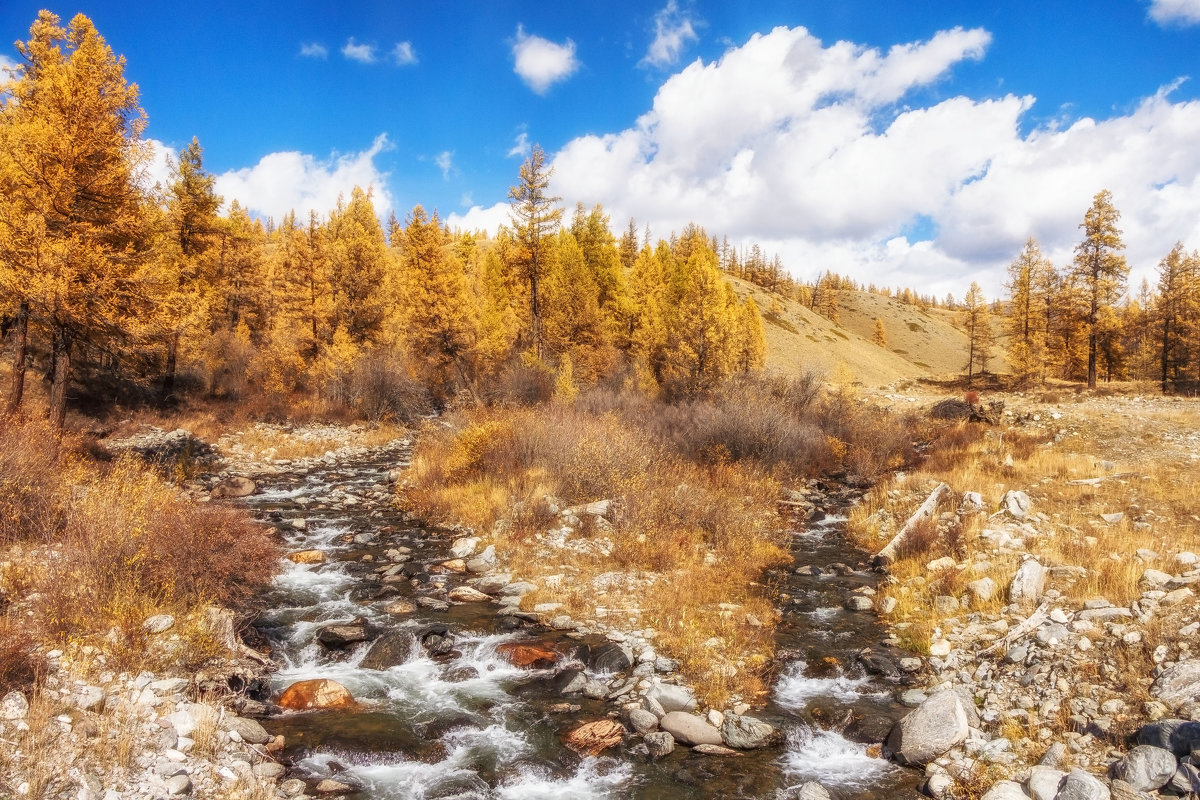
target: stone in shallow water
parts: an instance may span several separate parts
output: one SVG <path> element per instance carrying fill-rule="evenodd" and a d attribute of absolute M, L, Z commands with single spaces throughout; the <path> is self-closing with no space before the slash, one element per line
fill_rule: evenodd
<path fill-rule="evenodd" d="M 563 735 L 563 743 L 574 752 L 587 756 L 596 756 L 605 750 L 621 742 L 625 732 L 624 727 L 614 720 L 606 719 L 583 724 Z"/>
<path fill-rule="evenodd" d="M 278 703 L 281 707 L 291 710 L 306 710 L 352 708 L 356 707 L 357 703 L 347 689 L 338 682 L 326 679 L 313 679 L 294 683 L 284 691 Z"/>
<path fill-rule="evenodd" d="M 704 744 L 723 745 L 724 741 L 719 730 L 710 724 L 700 716 L 680 711 L 673 711 L 667 713 L 660 721 L 660 727 L 674 737 L 676 741 L 689 746 Z"/>

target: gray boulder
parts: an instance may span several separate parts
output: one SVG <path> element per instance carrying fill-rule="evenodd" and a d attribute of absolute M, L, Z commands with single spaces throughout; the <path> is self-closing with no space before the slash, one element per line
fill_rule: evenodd
<path fill-rule="evenodd" d="M 210 492 L 212 498 L 241 498 L 246 497 L 254 493 L 257 487 L 253 480 L 243 477 L 230 477 L 217 484 Z"/>
<path fill-rule="evenodd" d="M 743 750 L 760 749 L 776 745 L 782 741 L 782 735 L 772 726 L 760 720 L 747 716 L 742 716 L 730 713 L 726 714 L 720 730 L 726 745 L 732 748 Z"/>
<path fill-rule="evenodd" d="M 1150 723 L 1142 727 L 1136 734 L 1136 740 L 1138 745 L 1147 745 L 1168 750 L 1180 758 L 1189 755 L 1196 746 L 1200 745 L 1200 723 L 1179 719 L 1165 719 Z"/>
<path fill-rule="evenodd" d="M 1055 800 L 1064 780 L 1067 776 L 1067 772 L 1051 767 L 1038 765 L 1031 768 L 1030 776 L 1027 782 L 1028 793 L 1035 800 Z"/>
<path fill-rule="evenodd" d="M 1097 778 L 1078 768 L 1071 771 L 1064 780 L 1056 800 L 1110 800 L 1111 796 L 1109 788 Z"/>
<path fill-rule="evenodd" d="M 644 741 L 647 748 L 651 760 L 658 760 L 668 755 L 674 751 L 675 740 L 669 732 L 662 731 L 645 734 Z"/>
<path fill-rule="evenodd" d="M 6 694 L 0 702 L 0 719 L 12 721 L 25 719 L 28 715 L 29 711 L 29 705 L 28 701 L 23 693 L 14 690 Z"/>
<path fill-rule="evenodd" d="M 680 711 L 670 711 L 659 722 L 661 729 L 671 734 L 675 740 L 685 745 L 692 746 L 702 744 L 722 745 L 724 741 L 720 731 L 698 715 Z"/>
<path fill-rule="evenodd" d="M 1036 603 L 1044 592 L 1047 576 L 1047 571 L 1036 559 L 1028 558 L 1021 565 L 1014 576 L 1009 588 L 1009 602 L 1017 604 L 1028 603 Z"/>
<path fill-rule="evenodd" d="M 466 562 L 466 568 L 469 572 L 478 574 L 488 572 L 498 566 L 498 559 L 493 545 L 489 545 L 482 553 Z"/>
<path fill-rule="evenodd" d="M 226 717 L 223 723 L 223 727 L 230 732 L 236 732 L 243 741 L 250 744 L 265 744 L 271 741 L 272 737 L 261 724 L 254 720 L 238 716 Z"/>
<path fill-rule="evenodd" d="M 983 795 L 981 800 L 1029 800 L 1029 796 L 1025 792 L 1021 784 L 1008 780 L 1001 780 L 992 785 Z"/>
<path fill-rule="evenodd" d="M 646 694 L 647 699 L 657 702 L 662 709 L 664 713 L 674 711 L 694 711 L 697 707 L 697 703 L 691 690 L 686 687 L 671 684 L 657 683 Z"/>
<path fill-rule="evenodd" d="M 658 718 L 652 712 L 638 708 L 630 711 L 629 718 L 629 722 L 630 726 L 636 733 L 644 735 L 656 731 L 659 726 Z"/>
<path fill-rule="evenodd" d="M 1177 765 L 1176 758 L 1172 752 L 1166 749 L 1148 745 L 1137 745 L 1121 758 L 1112 764 L 1109 771 L 1112 778 L 1123 780 L 1137 791 L 1155 791 L 1167 784 L 1175 774 Z"/>
<path fill-rule="evenodd" d="M 605 642 L 591 649 L 589 660 L 589 665 L 592 670 L 605 673 L 614 673 L 627 671 L 632 665 L 632 658 L 628 650 L 618 643 L 614 642 Z"/>
<path fill-rule="evenodd" d="M 885 752 L 891 755 L 902 765 L 921 766 L 935 759 L 966 739 L 969 732 L 968 716 L 960 697 L 954 691 L 941 691 L 932 696 L 894 725 L 885 744 Z"/>
<path fill-rule="evenodd" d="M 1200 768 L 1190 763 L 1181 762 L 1169 783 L 1169 787 L 1180 794 L 1187 795 L 1195 795 L 1200 794 Z"/>
<path fill-rule="evenodd" d="M 1013 518 L 1019 520 L 1024 520 L 1028 515 L 1031 508 L 1031 501 L 1029 497 L 1026 493 L 1015 490 L 1010 490 L 1004 496 L 1001 502 L 1001 509 Z"/>
<path fill-rule="evenodd" d="M 356 643 L 368 640 L 369 632 L 365 618 L 359 617 L 352 621 L 327 625 L 317 629 L 316 638 L 320 644 L 332 649 L 341 649 Z"/>
<path fill-rule="evenodd" d="M 790 800 L 832 800 L 830 793 L 820 784 L 814 781 L 807 781 L 799 786 L 790 790 L 787 796 Z"/>
<path fill-rule="evenodd" d="M 416 644 L 411 632 L 404 630 L 394 630 L 385 634 L 374 642 L 360 663 L 361 668 L 376 670 L 385 670 L 408 661 L 416 648 Z"/>
<path fill-rule="evenodd" d="M 1164 671 L 1153 683 L 1150 690 L 1151 694 L 1169 705 L 1175 706 L 1197 699 L 1200 695 L 1200 658 L 1181 661 Z"/>

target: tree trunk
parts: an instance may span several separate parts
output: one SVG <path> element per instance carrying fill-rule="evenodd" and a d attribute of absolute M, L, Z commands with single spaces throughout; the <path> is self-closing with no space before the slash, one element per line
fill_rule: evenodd
<path fill-rule="evenodd" d="M 67 394 L 70 381 L 72 346 L 73 342 L 70 332 L 60 328 L 54 332 L 52 348 L 53 362 L 53 373 L 50 397 L 49 419 L 56 429 L 60 430 L 64 427 L 66 410 Z"/>
<path fill-rule="evenodd" d="M 1097 341 L 1098 335 L 1093 331 L 1089 335 L 1088 373 L 1087 384 L 1089 389 L 1095 389 L 1097 385 Z"/>
<path fill-rule="evenodd" d="M 29 306 L 27 301 L 22 301 L 19 306 L 14 325 L 15 344 L 12 366 L 12 376 L 9 399 L 6 409 L 6 414 L 11 415 L 16 413 L 20 407 L 22 401 L 26 371 L 26 363 L 28 344 L 28 328 Z"/>
<path fill-rule="evenodd" d="M 177 354 L 179 342 L 179 332 L 174 331 L 167 343 L 166 362 L 164 369 L 163 383 L 161 389 L 160 400 L 165 403 L 173 395 L 175 387 L 177 366 Z"/>
<path fill-rule="evenodd" d="M 538 278 L 536 274 L 536 262 L 534 269 L 530 276 L 531 331 L 534 354 L 540 360 L 542 356 L 540 306 L 538 292 Z"/>

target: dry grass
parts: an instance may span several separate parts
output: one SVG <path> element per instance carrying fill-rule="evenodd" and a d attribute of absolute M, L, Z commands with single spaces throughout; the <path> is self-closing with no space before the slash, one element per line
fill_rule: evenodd
<path fill-rule="evenodd" d="M 23 498 L 23 503 L 0 504 L 0 528 L 7 567 L 0 571 L 0 596 L 14 603 L 29 597 L 24 609 L 33 613 L 21 623 L 29 637 L 57 644 L 87 640 L 102 642 L 122 661 L 152 667 L 141 626 L 147 616 L 169 612 L 181 620 L 210 602 L 235 607 L 250 601 L 271 578 L 279 554 L 268 530 L 252 524 L 244 514 L 225 507 L 194 504 L 161 479 L 129 459 L 106 465 L 89 461 L 75 440 L 60 438 L 38 423 L 10 424 L 0 431 L 0 480 L 8 490 L 7 497 Z M 213 654 L 211 635 L 202 624 L 179 626 L 184 641 L 170 657 L 190 661 Z"/>
<path fill-rule="evenodd" d="M 390 423 L 381 423 L 369 426 L 335 427 L 313 427 L 298 429 L 288 426 L 260 423 L 249 427 L 231 436 L 230 441 L 233 446 L 257 459 L 293 460 L 320 456 L 329 451 L 349 446 L 362 447 L 372 447 L 385 444 L 403 436 L 406 428 Z"/>

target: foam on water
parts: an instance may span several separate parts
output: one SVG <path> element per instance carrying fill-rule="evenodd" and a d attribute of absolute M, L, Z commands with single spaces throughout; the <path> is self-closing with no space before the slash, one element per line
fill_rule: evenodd
<path fill-rule="evenodd" d="M 797 785 L 807 780 L 815 780 L 828 787 L 855 790 L 864 790 L 877 786 L 898 769 L 888 761 L 868 755 L 864 745 L 849 741 L 837 732 L 800 726 L 788 732 L 786 752 L 779 761 L 791 785 Z"/>
<path fill-rule="evenodd" d="M 850 703 L 871 692 L 867 691 L 870 684 L 869 677 L 852 677 L 842 674 L 827 678 L 816 678 L 807 676 L 805 672 L 807 665 L 802 661 L 796 661 L 790 664 L 778 681 L 774 693 L 776 702 L 782 707 L 793 710 L 805 708 L 808 701 L 820 697 L 829 697 L 842 702 Z"/>

